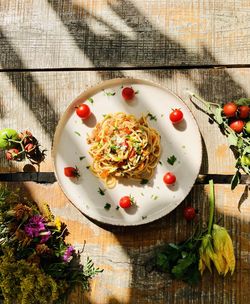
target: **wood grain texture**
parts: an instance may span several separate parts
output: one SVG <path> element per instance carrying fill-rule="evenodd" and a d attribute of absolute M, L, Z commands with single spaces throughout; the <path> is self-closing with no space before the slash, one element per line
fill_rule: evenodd
<path fill-rule="evenodd" d="M 211 125 L 208 121 L 208 117 L 194 106 L 190 100 L 186 91 L 187 88 L 196 92 L 208 100 L 218 102 L 232 100 L 238 97 L 250 95 L 249 83 L 250 79 L 250 69 L 209 69 L 199 70 L 168 70 L 146 71 L 80 72 L 16 72 L 0 73 L 0 113 L 2 113 L 0 118 L 1 128 L 8 127 L 16 128 L 20 131 L 26 129 L 30 129 L 39 140 L 41 144 L 47 151 L 46 161 L 41 164 L 40 171 L 53 171 L 50 151 L 55 128 L 60 117 L 72 100 L 88 87 L 94 85 L 103 80 L 118 77 L 129 77 L 146 78 L 167 87 L 183 98 L 183 99 L 190 108 L 199 126 L 203 139 L 203 161 L 201 173 L 222 174 L 230 174 L 234 173 L 234 160 L 232 152 L 230 151 L 225 137 L 221 134 L 217 125 Z M 0 163 L 0 172 L 9 172 L 22 171 L 25 164 L 25 162 L 20 163 L 14 162 L 9 163 L 1 156 Z M 152 97 L 152 102 L 156 104 L 158 102 Z"/>
<path fill-rule="evenodd" d="M 3 69 L 44 68 L 51 68 L 128 67 L 196 65 L 249 64 L 250 30 L 250 1 L 242 0 L 214 1 L 210 0 L 168 0 L 108 0 L 16 0 L 6 1 L 2 0 L 0 4 L 0 63 Z"/>
<path fill-rule="evenodd" d="M 195 227 L 183 219 L 183 208 L 191 204 L 199 210 L 199 216 L 201 220 L 206 220 L 208 215 L 208 202 L 207 198 L 208 186 L 195 186 L 184 202 L 175 210 L 163 218 L 145 226 L 126 228 L 121 227 L 105 226 L 94 223 L 81 214 L 66 198 L 60 190 L 58 184 L 50 185 L 39 185 L 28 182 L 21 184 L 12 183 L 12 188 L 20 187 L 26 196 L 30 196 L 42 206 L 42 202 L 48 202 L 54 214 L 67 224 L 70 232 L 68 241 L 73 243 L 80 250 L 86 240 L 86 246 L 82 257 L 84 261 L 89 254 L 97 265 L 104 268 L 104 272 L 93 280 L 92 292 L 84 295 L 77 291 L 72 294 L 66 304 L 114 304 L 143 304 L 147 303 L 164 304 L 209 303 L 224 304 L 231 303 L 244 304 L 249 302 L 250 296 L 250 291 L 248 287 L 250 283 L 250 262 L 249 258 L 250 242 L 250 199 L 244 200 L 239 206 L 239 200 L 244 192 L 244 186 L 240 186 L 233 192 L 226 185 L 216 185 L 216 219 L 221 218 L 221 222 L 228 230 L 232 237 L 237 260 L 235 274 L 224 278 L 214 273 L 205 272 L 201 282 L 197 287 L 190 287 L 183 283 L 174 281 L 167 275 L 161 275 L 155 272 L 149 272 L 148 262 L 153 255 L 156 248 L 167 242 L 180 242 L 189 236 Z"/>

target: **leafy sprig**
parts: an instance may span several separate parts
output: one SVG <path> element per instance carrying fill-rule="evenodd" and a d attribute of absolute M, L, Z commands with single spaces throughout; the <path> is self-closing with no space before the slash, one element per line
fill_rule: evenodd
<path fill-rule="evenodd" d="M 240 182 L 241 176 L 241 170 L 245 172 L 246 174 L 250 175 L 250 166 L 243 160 L 250 156 L 250 136 L 246 134 L 244 130 L 240 133 L 236 133 L 229 127 L 229 123 L 228 118 L 223 115 L 223 110 L 222 105 L 211 102 L 206 101 L 201 97 L 196 94 L 189 92 L 189 93 L 193 102 L 193 98 L 201 103 L 204 107 L 203 111 L 216 123 L 218 124 L 220 129 L 223 134 L 227 137 L 229 145 L 234 154 L 235 160 L 235 165 L 236 171 L 231 181 L 231 187 L 232 191 Z M 234 103 L 239 106 L 244 105 L 250 106 L 250 99 L 246 98 L 241 98 Z"/>

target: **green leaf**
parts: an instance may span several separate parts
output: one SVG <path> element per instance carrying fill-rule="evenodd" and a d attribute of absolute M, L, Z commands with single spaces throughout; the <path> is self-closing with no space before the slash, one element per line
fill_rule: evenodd
<path fill-rule="evenodd" d="M 229 145 L 232 146 L 237 146 L 238 144 L 238 139 L 236 135 L 234 134 L 236 133 L 231 132 L 230 133 L 227 138 L 228 138 Z"/>
<path fill-rule="evenodd" d="M 169 261 L 167 255 L 163 253 L 158 253 L 156 256 L 156 262 L 155 260 L 156 266 L 159 270 L 164 272 L 168 272 L 170 269 Z"/>
<path fill-rule="evenodd" d="M 214 117 L 217 123 L 220 125 L 223 123 L 223 119 L 221 113 L 222 115 L 222 109 L 221 107 L 217 107 L 215 110 L 214 115 Z"/>
<path fill-rule="evenodd" d="M 148 113 L 147 115 L 151 121 L 152 120 L 157 121 L 157 117 L 151 113 Z"/>
<path fill-rule="evenodd" d="M 105 193 L 106 189 L 101 189 L 99 186 L 98 193 L 103 196 L 105 195 Z"/>
<path fill-rule="evenodd" d="M 250 154 L 250 146 L 246 146 L 248 147 L 245 147 L 243 151 L 243 155 L 248 154 Z"/>
<path fill-rule="evenodd" d="M 231 181 L 231 190 L 235 189 L 236 187 L 240 182 L 241 172 L 240 174 L 239 170 L 237 170 L 233 177 Z"/>
<path fill-rule="evenodd" d="M 81 135 L 78 131 L 74 131 L 75 134 L 79 136 L 81 136 Z"/>
<path fill-rule="evenodd" d="M 93 104 L 94 102 L 93 97 L 92 99 L 91 97 L 87 99 L 89 102 Z"/>
<path fill-rule="evenodd" d="M 105 95 L 108 96 L 113 96 L 117 93 L 113 92 L 105 92 Z"/>
<path fill-rule="evenodd" d="M 148 179 L 142 179 L 140 182 L 141 185 L 147 184 L 149 181 Z"/>
<path fill-rule="evenodd" d="M 104 207 L 104 209 L 109 210 L 111 208 L 111 204 L 110 203 L 106 203 Z"/>
<path fill-rule="evenodd" d="M 189 266 L 196 262 L 196 258 L 194 254 L 190 254 L 185 257 L 186 258 L 179 259 L 177 265 L 173 267 L 171 273 L 176 277 L 174 278 L 180 279 L 184 276 Z"/>
<path fill-rule="evenodd" d="M 244 143 L 242 138 L 240 136 L 238 139 L 237 146 L 239 149 L 243 147 Z"/>
<path fill-rule="evenodd" d="M 249 106 L 250 104 L 250 99 L 248 98 L 241 98 L 235 102 L 238 106 L 245 105 Z"/>
<path fill-rule="evenodd" d="M 85 156 L 80 156 L 79 159 L 80 161 L 86 158 Z"/>
<path fill-rule="evenodd" d="M 173 155 L 167 158 L 167 162 L 171 165 L 175 165 L 173 164 L 175 163 L 177 159 L 175 155 Z"/>

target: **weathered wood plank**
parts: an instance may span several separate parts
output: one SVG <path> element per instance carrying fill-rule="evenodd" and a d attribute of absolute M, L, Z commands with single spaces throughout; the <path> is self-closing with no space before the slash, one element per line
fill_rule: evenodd
<path fill-rule="evenodd" d="M 217 126 L 209 124 L 207 116 L 197 109 L 190 101 L 186 92 L 187 88 L 193 90 L 209 100 L 212 100 L 217 102 L 231 100 L 238 97 L 250 95 L 249 83 L 250 79 L 250 69 L 209 69 L 205 70 L 180 70 L 135 71 L 91 72 L 38 72 L 30 73 L 26 72 L 18 73 L 0 73 L 0 114 L 1 128 L 8 127 L 16 128 L 20 130 L 30 129 L 39 140 L 41 144 L 47 150 L 47 157 L 45 162 L 41 164 L 40 171 L 53 171 L 50 152 L 53 135 L 58 120 L 70 102 L 86 88 L 106 79 L 125 76 L 141 78 L 146 78 L 169 88 L 181 96 L 190 108 L 194 115 L 200 128 L 204 143 L 203 160 L 201 173 L 222 174 L 232 174 L 234 171 L 234 159 L 232 153 L 229 149 L 226 140 L 220 132 Z M 0 159 L 0 172 L 9 172 L 22 171 L 25 163 L 12 162 L 10 165 L 2 156 Z M 156 102 L 152 97 L 152 102 Z"/>
<path fill-rule="evenodd" d="M 58 185 L 37 185 L 30 182 L 18 184 L 25 193 L 41 204 L 45 202 L 49 203 L 54 214 L 60 217 L 68 226 L 70 233 L 68 240 L 80 249 L 86 239 L 86 244 L 83 259 L 89 254 L 97 265 L 104 268 L 104 272 L 93 281 L 91 294 L 82 295 L 79 291 L 72 295 L 68 303 L 80 304 L 85 303 L 93 304 L 106 303 L 118 303 L 122 304 L 127 303 L 139 304 L 152 303 L 160 304 L 213 303 L 248 303 L 250 299 L 250 291 L 248 287 L 250 282 L 250 263 L 249 259 L 250 241 L 250 202 L 249 198 L 242 203 L 239 211 L 238 204 L 244 190 L 244 186 L 239 186 L 233 193 L 228 186 L 216 185 L 216 219 L 222 218 L 221 222 L 229 231 L 232 237 L 237 260 L 236 269 L 234 276 L 220 277 L 216 274 L 210 275 L 207 271 L 198 287 L 190 287 L 180 282 L 172 281 L 168 275 L 161 275 L 154 272 L 148 272 L 146 266 L 156 247 L 161 245 L 165 242 L 175 242 L 182 241 L 191 234 L 194 226 L 184 220 L 182 213 L 184 207 L 191 204 L 199 210 L 199 215 L 202 220 L 206 220 L 208 213 L 208 203 L 207 196 L 208 186 L 195 186 L 185 201 L 174 211 L 160 220 L 144 226 L 127 228 L 97 225 L 86 218 L 67 200 L 60 190 Z M 17 184 L 13 183 L 11 184 L 15 189 Z"/>
<path fill-rule="evenodd" d="M 13 0 L 0 2 L 0 66 L 5 69 L 41 68 L 108 67 L 123 67 L 196 65 L 249 64 L 250 30 L 249 24 L 250 16 L 250 8 L 249 1 L 243 0 L 216 1 L 208 0 L 184 0 L 178 1 L 136 0 L 88 0 L 84 1 L 76 0 Z"/>

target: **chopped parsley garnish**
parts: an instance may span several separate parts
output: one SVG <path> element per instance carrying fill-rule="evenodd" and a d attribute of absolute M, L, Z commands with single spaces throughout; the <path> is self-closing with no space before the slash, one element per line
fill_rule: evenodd
<path fill-rule="evenodd" d="M 91 166 L 86 166 L 86 169 L 89 169 L 90 167 Z"/>
<path fill-rule="evenodd" d="M 116 206 L 116 210 L 119 210 L 120 207 L 118 206 Z"/>
<path fill-rule="evenodd" d="M 134 92 L 135 95 L 139 93 L 139 90 L 138 90 Z"/>
<path fill-rule="evenodd" d="M 149 181 L 148 179 L 142 179 L 140 182 L 141 185 L 147 184 Z"/>
<path fill-rule="evenodd" d="M 80 161 L 86 158 L 85 156 L 80 156 L 79 159 Z"/>
<path fill-rule="evenodd" d="M 114 92 L 104 92 L 106 96 L 113 96 L 117 93 Z"/>
<path fill-rule="evenodd" d="M 111 204 L 110 203 L 106 203 L 104 207 L 104 209 L 109 210 L 111 208 Z"/>
<path fill-rule="evenodd" d="M 156 200 L 159 198 L 158 196 L 153 194 L 152 196 L 151 194 L 151 199 Z"/>
<path fill-rule="evenodd" d="M 144 196 L 144 193 L 141 193 L 141 196 Z"/>
<path fill-rule="evenodd" d="M 151 121 L 152 120 L 157 121 L 157 117 L 154 115 L 150 113 L 147 114 L 147 115 Z"/>
<path fill-rule="evenodd" d="M 175 161 L 176 163 L 177 157 L 176 159 L 175 155 L 171 155 L 173 156 L 168 157 L 167 161 L 170 165 L 174 165 Z"/>
<path fill-rule="evenodd" d="M 93 104 L 94 102 L 93 98 L 90 97 L 89 99 L 88 97 L 88 101 Z"/>
<path fill-rule="evenodd" d="M 81 135 L 78 131 L 74 131 L 75 134 L 79 136 L 81 136 Z"/>
<path fill-rule="evenodd" d="M 159 163 L 162 167 L 162 162 L 160 161 L 159 162 Z"/>
<path fill-rule="evenodd" d="M 161 117 L 165 116 L 163 115 L 165 114 L 161 114 Z"/>
<path fill-rule="evenodd" d="M 106 189 L 101 189 L 99 186 L 98 193 L 103 196 L 105 195 L 105 193 Z"/>
<path fill-rule="evenodd" d="M 146 219 L 148 217 L 146 216 L 142 216 L 142 220 Z"/>
<path fill-rule="evenodd" d="M 118 127 L 114 127 L 114 131 L 115 129 L 116 131 L 120 129 Z"/>

